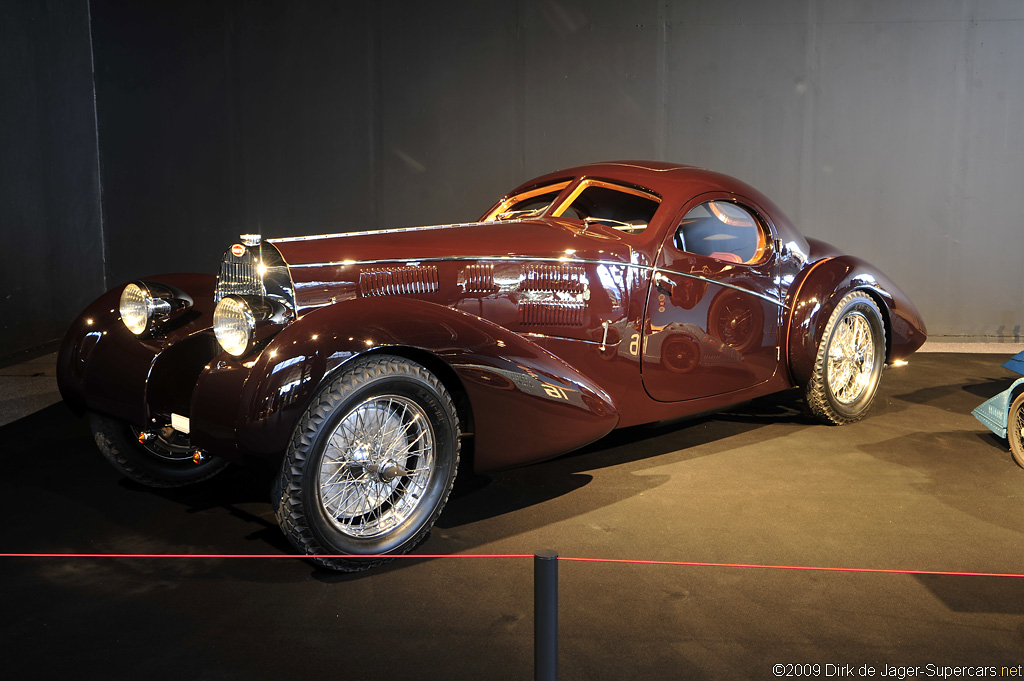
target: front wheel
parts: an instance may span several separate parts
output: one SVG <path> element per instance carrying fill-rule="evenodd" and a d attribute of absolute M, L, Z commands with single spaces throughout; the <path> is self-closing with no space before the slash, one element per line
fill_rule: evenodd
<path fill-rule="evenodd" d="M 864 418 L 874 400 L 885 361 L 885 330 L 880 310 L 871 297 L 862 292 L 854 291 L 842 298 L 829 319 L 820 342 L 812 375 L 805 389 L 807 404 L 813 414 L 826 423 L 839 425 L 853 422 Z"/>
<path fill-rule="evenodd" d="M 446 503 L 458 469 L 460 445 L 459 421 L 450 395 L 441 382 L 422 365 L 397 356 L 377 355 L 358 360 L 319 392 L 299 422 L 282 465 L 275 504 L 278 523 L 295 546 L 325 568 L 349 572 L 363 570 L 388 561 L 384 558 L 357 557 L 407 553 L 424 539 Z"/>
<path fill-rule="evenodd" d="M 157 488 L 172 488 L 198 483 L 215 475 L 228 466 L 228 461 L 217 457 L 204 458 L 197 464 L 193 457 L 195 449 L 189 445 L 188 436 L 166 426 L 140 440 L 140 431 L 126 422 L 99 413 L 91 412 L 88 417 L 95 442 L 105 457 L 118 471 L 138 483 Z"/>
<path fill-rule="evenodd" d="M 1024 391 L 1013 400 L 1008 413 L 1007 428 L 1007 437 L 1012 455 L 1015 461 L 1019 466 L 1024 467 Z"/>

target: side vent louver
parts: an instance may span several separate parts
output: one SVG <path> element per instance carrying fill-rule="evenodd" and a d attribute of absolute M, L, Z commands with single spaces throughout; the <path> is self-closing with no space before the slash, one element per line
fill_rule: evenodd
<path fill-rule="evenodd" d="M 483 264 L 473 264 L 465 266 L 464 275 L 465 280 L 464 287 L 466 293 L 489 293 L 495 290 L 494 265 L 489 263 Z"/>
<path fill-rule="evenodd" d="M 585 304 L 581 302 L 567 302 L 529 301 L 520 303 L 519 308 L 519 324 L 527 325 L 583 326 L 585 319 Z"/>
<path fill-rule="evenodd" d="M 436 266 L 419 266 L 417 267 L 392 267 L 368 269 L 360 272 L 359 283 L 361 297 L 393 295 L 402 295 L 434 293 L 438 291 L 438 275 Z"/>
<path fill-rule="evenodd" d="M 584 326 L 586 320 L 586 310 L 589 297 L 589 287 L 584 266 L 571 264 L 532 264 L 523 267 L 520 276 L 519 323 L 523 325 Z"/>
<path fill-rule="evenodd" d="M 537 264 L 524 267 L 520 287 L 521 291 L 539 292 L 583 293 L 587 286 L 585 279 L 585 267 L 577 265 L 557 264 Z"/>

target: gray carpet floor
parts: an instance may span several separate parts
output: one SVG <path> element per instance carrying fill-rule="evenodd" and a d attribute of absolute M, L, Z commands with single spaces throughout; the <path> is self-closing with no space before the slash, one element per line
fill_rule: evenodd
<path fill-rule="evenodd" d="M 573 454 L 527 468 L 457 481 L 456 493 L 419 554 L 526 554 L 553 548 L 560 556 L 711 563 L 703 566 L 560 561 L 560 679 L 776 679 L 775 665 L 818 664 L 821 678 L 848 665 L 894 676 L 913 667 L 923 678 L 953 667 L 1016 667 L 1024 662 L 1024 578 L 728 567 L 754 565 L 1009 574 L 1024 573 L 1024 471 L 969 412 L 1016 377 L 998 365 L 1010 355 L 927 353 L 914 356 L 909 366 L 887 372 L 873 412 L 865 421 L 839 428 L 820 426 L 804 416 L 798 391 L 783 393 L 701 419 L 626 429 Z M 3 375 L 4 413 L 29 404 L 0 427 L 0 495 L 6 502 L 2 552 L 274 555 L 278 558 L 0 558 L 0 630 L 7 678 L 204 679 L 529 679 L 533 677 L 532 560 L 528 558 L 411 558 L 356 576 L 326 573 L 297 558 L 276 527 L 267 496 L 273 470 L 233 469 L 201 486 L 170 491 L 145 489 L 120 477 L 96 451 L 85 423 L 58 401 L 45 375 Z"/>

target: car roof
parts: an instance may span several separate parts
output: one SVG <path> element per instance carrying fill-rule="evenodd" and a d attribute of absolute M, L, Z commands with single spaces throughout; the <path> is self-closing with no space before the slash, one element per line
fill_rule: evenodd
<path fill-rule="evenodd" d="M 570 167 L 535 178 L 516 189 L 513 193 L 525 188 L 546 182 L 570 177 L 591 176 L 642 186 L 654 191 L 663 196 L 675 196 L 680 193 L 692 196 L 709 191 L 725 191 L 749 195 L 751 199 L 756 200 L 761 197 L 760 192 L 733 177 L 704 168 L 660 161 L 608 161 Z"/>
<path fill-rule="evenodd" d="M 665 200 L 682 203 L 702 194 L 713 192 L 725 192 L 744 197 L 768 213 L 784 240 L 795 240 L 806 248 L 804 238 L 781 209 L 769 198 L 757 189 L 734 177 L 705 168 L 662 161 L 622 160 L 599 162 L 570 167 L 537 177 L 521 185 L 506 196 L 510 196 L 522 191 L 545 183 L 586 176 L 609 180 L 645 188 L 654 191 Z"/>

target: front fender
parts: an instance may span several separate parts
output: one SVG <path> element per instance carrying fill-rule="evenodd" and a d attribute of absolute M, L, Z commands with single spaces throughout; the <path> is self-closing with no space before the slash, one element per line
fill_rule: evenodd
<path fill-rule="evenodd" d="M 795 385 L 806 385 L 813 371 L 818 348 L 825 328 L 838 302 L 851 291 L 862 290 L 873 296 L 882 313 L 886 329 L 886 351 L 887 363 L 904 359 L 920 347 L 927 337 L 926 328 L 918 310 L 905 294 L 887 277 L 871 264 L 853 256 L 840 256 L 821 260 L 810 266 L 802 278 L 790 287 L 790 297 L 787 301 L 787 309 L 791 310 L 787 331 L 787 356 L 791 379 Z"/>
<path fill-rule="evenodd" d="M 124 286 L 115 287 L 92 302 L 72 323 L 62 342 L 57 359 L 57 382 L 63 399 L 75 410 L 94 410 L 110 414 L 141 427 L 147 425 L 153 410 L 185 412 L 196 379 L 208 361 L 220 351 L 210 329 L 212 322 L 214 277 L 206 274 L 166 274 L 149 277 L 145 280 L 174 286 L 189 294 L 194 302 L 191 309 L 155 334 L 136 337 L 120 322 L 119 299 Z"/>
<path fill-rule="evenodd" d="M 359 299 L 338 303 L 312 311 L 283 329 L 255 359 L 239 362 L 222 355 L 201 376 L 192 401 L 194 444 L 216 451 L 231 447 L 233 440 L 242 451 L 270 457 L 284 451 L 301 416 L 319 390 L 355 359 L 368 353 L 389 353 L 417 358 L 425 353 L 450 368 L 457 384 L 447 387 L 465 393 L 472 408 L 477 471 L 487 471 L 544 459 L 584 445 L 608 433 L 618 422 L 618 408 L 601 388 L 560 359 L 521 336 L 475 316 L 424 300 L 398 299 Z"/>

